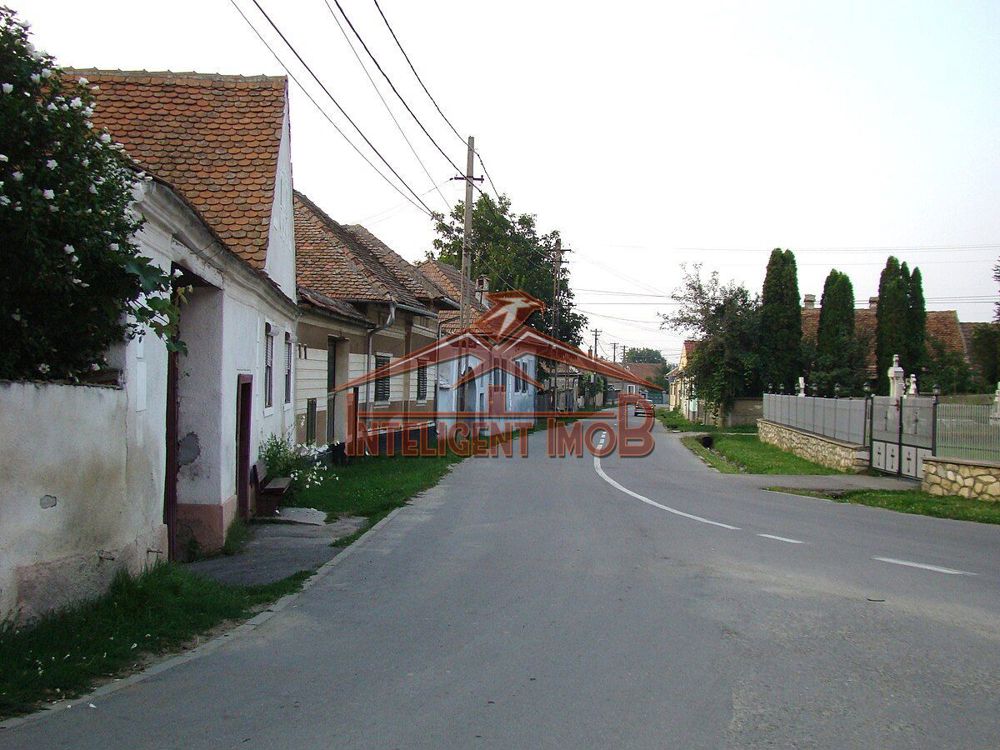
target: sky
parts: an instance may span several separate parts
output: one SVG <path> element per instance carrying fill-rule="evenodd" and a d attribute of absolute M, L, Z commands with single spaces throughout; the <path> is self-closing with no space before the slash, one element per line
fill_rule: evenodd
<path fill-rule="evenodd" d="M 759 292 L 771 248 L 791 248 L 799 261 L 799 292 L 819 295 L 831 267 L 849 273 L 858 301 L 876 293 L 879 273 L 889 253 L 921 268 L 929 309 L 957 309 L 962 320 L 989 320 L 998 289 L 991 270 L 1000 253 L 1000 2 L 657 2 L 378 0 L 430 94 L 462 135 L 471 134 L 497 189 L 511 198 L 514 211 L 536 214 L 540 230 L 560 229 L 579 308 L 599 331 L 599 352 L 610 356 L 612 343 L 654 347 L 676 362 L 684 334 L 660 329 L 657 314 L 672 311 L 669 296 L 680 284 L 682 264 L 697 264 Z M 386 170 L 269 26 L 252 0 L 117 1 L 9 0 L 34 30 L 34 42 L 64 66 L 276 75 L 284 71 L 232 5 L 238 5 L 331 118 L 377 165 Z M 429 207 L 438 212 L 462 198 L 463 184 L 449 179 L 458 174 L 400 103 L 351 33 L 331 0 L 257 0 L 361 130 Z M 364 224 L 409 260 L 422 260 L 434 237 L 432 221 L 383 181 L 292 83 L 290 108 L 294 184 L 340 222 Z M 466 149 L 428 99 L 390 36 L 373 0 L 339 0 L 346 14 L 421 123 L 454 164 L 464 167 Z M 414 156 L 348 43 L 350 38 L 420 160 Z"/>

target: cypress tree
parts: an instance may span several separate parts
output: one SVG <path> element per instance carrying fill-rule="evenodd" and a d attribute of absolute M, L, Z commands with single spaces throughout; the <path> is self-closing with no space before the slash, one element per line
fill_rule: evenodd
<path fill-rule="evenodd" d="M 824 285 L 817 337 L 817 356 L 822 357 L 835 357 L 844 355 L 846 346 L 854 335 L 855 319 L 853 286 L 848 276 L 834 269 L 829 274 Z"/>
<path fill-rule="evenodd" d="M 893 355 L 899 354 L 902 361 L 911 351 L 909 346 L 910 324 L 909 301 L 909 273 L 904 264 L 902 269 L 896 257 L 889 256 L 880 278 L 878 301 L 876 316 L 876 353 L 878 388 L 879 393 L 886 395 L 889 391 L 887 372 L 892 363 Z"/>
<path fill-rule="evenodd" d="M 922 286 L 922 277 L 919 268 L 915 268 L 907 280 L 908 284 L 908 339 L 909 349 L 906 354 L 906 367 L 908 371 L 920 372 L 927 363 L 926 338 L 926 316 L 925 301 Z"/>
<path fill-rule="evenodd" d="M 764 282 L 762 298 L 760 338 L 760 352 L 763 382 L 790 389 L 802 373 L 801 358 L 801 312 L 797 280 L 797 269 L 793 251 L 775 248 L 771 253 Z"/>

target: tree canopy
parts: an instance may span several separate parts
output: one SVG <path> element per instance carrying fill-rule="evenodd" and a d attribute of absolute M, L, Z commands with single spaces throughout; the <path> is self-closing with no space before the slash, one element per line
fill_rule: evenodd
<path fill-rule="evenodd" d="M 804 354 L 804 358 L 812 363 L 809 373 L 809 382 L 815 395 L 833 395 L 838 391 L 845 395 L 861 393 L 865 378 L 865 353 L 868 341 L 859 341 L 855 333 L 854 287 L 847 275 L 834 269 L 829 274 L 825 282 L 821 303 L 815 352 Z"/>
<path fill-rule="evenodd" d="M 56 67 L 52 58 L 35 50 L 28 40 L 27 28 L 10 9 L 0 7 L 0 245 L 3 249 L 0 294 L 0 378 L 77 379 L 92 369 L 99 369 L 109 346 L 149 328 L 167 339 L 176 332 L 177 309 L 171 300 L 170 276 L 139 255 L 134 238 L 142 222 L 132 209 L 133 194 L 143 175 L 124 159 L 109 133 L 95 130 L 90 119 L 96 106 L 92 88 L 84 78 L 72 80 Z"/>
<path fill-rule="evenodd" d="M 648 363 L 665 364 L 666 361 L 663 355 L 659 350 L 648 347 L 634 347 L 626 350 L 624 361 L 630 363 Z"/>
<path fill-rule="evenodd" d="M 776 249 L 771 253 L 763 286 L 760 316 L 760 350 L 761 376 L 764 382 L 790 389 L 803 373 L 801 353 L 802 326 L 795 257 L 791 250 Z"/>
<path fill-rule="evenodd" d="M 536 217 L 527 213 L 513 214 L 509 198 L 501 196 L 498 202 L 483 193 L 473 206 L 471 277 L 488 276 L 491 289 L 520 289 L 544 301 L 548 309 L 544 317 L 537 313 L 530 317 L 527 324 L 551 334 L 553 293 L 553 266 L 558 230 L 543 234 L 538 231 Z M 433 243 L 439 260 L 460 269 L 464 222 L 464 202 L 459 202 L 447 217 L 438 215 L 435 228 L 437 235 Z M 564 264 L 559 279 L 559 339 L 580 346 L 588 319 L 574 310 L 574 296 L 569 284 L 569 272 Z"/>
<path fill-rule="evenodd" d="M 759 395 L 761 391 L 760 364 L 758 343 L 761 320 L 761 306 L 758 297 L 751 295 L 744 285 L 733 282 L 723 285 L 714 271 L 707 280 L 701 279 L 701 266 L 696 264 L 690 272 L 682 265 L 682 285 L 671 297 L 680 305 L 675 313 L 660 315 L 665 326 L 694 335 L 700 342 L 688 362 L 686 373 L 694 378 L 697 397 L 704 399 L 723 411 L 728 410 L 737 397 Z"/>

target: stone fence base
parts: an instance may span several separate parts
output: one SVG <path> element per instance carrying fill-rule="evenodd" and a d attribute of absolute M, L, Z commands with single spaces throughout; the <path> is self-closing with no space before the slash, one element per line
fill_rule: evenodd
<path fill-rule="evenodd" d="M 842 442 L 761 419 L 758 423 L 759 439 L 812 462 L 834 469 L 851 473 L 864 472 L 869 466 L 869 449 L 865 446 Z"/>
<path fill-rule="evenodd" d="M 922 489 L 930 494 L 942 496 L 955 495 L 967 498 L 977 498 L 996 502 L 1000 500 L 1000 464 L 994 462 L 935 457 L 926 457 L 923 462 L 923 472 Z"/>

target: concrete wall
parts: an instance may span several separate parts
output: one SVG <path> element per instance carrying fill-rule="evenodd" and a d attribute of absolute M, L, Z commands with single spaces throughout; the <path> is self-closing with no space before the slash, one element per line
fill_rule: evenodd
<path fill-rule="evenodd" d="M 869 465 L 869 452 L 866 446 L 845 443 L 809 433 L 803 432 L 762 419 L 758 420 L 759 438 L 762 442 L 774 445 L 786 451 L 818 464 L 842 471 L 856 473 L 866 470 Z"/>
<path fill-rule="evenodd" d="M 129 398 L 123 389 L 52 384 L 0 382 L 0 455 L 3 461 L 0 485 L 0 619 L 28 619 L 63 605 L 102 594 L 120 568 L 135 573 L 166 556 L 166 528 L 162 522 L 162 484 L 159 495 L 142 491 L 148 476 L 148 457 L 141 451 L 128 451 L 126 435 L 131 432 Z"/>
<path fill-rule="evenodd" d="M 949 458 L 925 457 L 923 461 L 923 470 L 922 489 L 928 493 L 941 496 L 956 495 L 967 498 L 976 498 L 995 502 L 1000 500 L 1000 463 Z"/>

